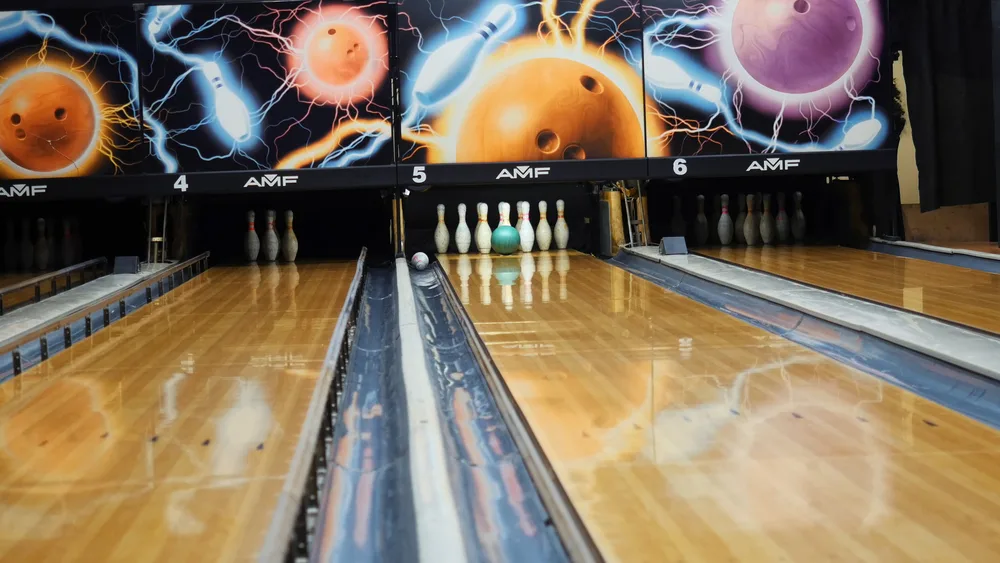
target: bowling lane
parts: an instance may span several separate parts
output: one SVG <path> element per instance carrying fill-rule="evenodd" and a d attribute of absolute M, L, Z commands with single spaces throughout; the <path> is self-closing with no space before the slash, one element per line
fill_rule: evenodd
<path fill-rule="evenodd" d="M 38 367 L 0 385 L 0 561 L 156 561 L 211 562 L 252 560 L 260 547 L 289 467 L 314 386 L 357 263 L 353 262 L 211 269 L 162 298 Z"/>
<path fill-rule="evenodd" d="M 532 258 L 448 257 L 447 269 L 474 323 L 562 483 L 608 562 L 718 561 L 1000 561 L 1000 432 L 757 328 L 668 291 L 587 255 L 537 252 Z"/>
<path fill-rule="evenodd" d="M 701 254 L 805 283 L 995 333 L 1000 333 L 1000 275 L 927 261 L 841 247 L 786 247 L 728 248 L 697 250 Z"/>

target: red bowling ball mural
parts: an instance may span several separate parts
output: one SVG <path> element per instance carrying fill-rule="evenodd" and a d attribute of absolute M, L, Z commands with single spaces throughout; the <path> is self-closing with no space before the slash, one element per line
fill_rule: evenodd
<path fill-rule="evenodd" d="M 139 83 L 137 66 L 132 55 L 135 43 L 133 10 L 129 9 L 115 11 L 71 11 L 48 14 L 36 12 L 0 12 L 0 179 L 22 179 L 122 173 L 141 161 Z"/>
<path fill-rule="evenodd" d="M 880 0 L 649 0 L 643 3 L 644 19 L 643 41 L 647 124 L 662 123 L 662 134 L 650 137 L 647 146 L 649 157 L 663 156 L 810 152 L 879 149 L 890 128 L 887 110 L 879 106 L 891 88 L 891 61 L 883 61 L 883 15 Z"/>

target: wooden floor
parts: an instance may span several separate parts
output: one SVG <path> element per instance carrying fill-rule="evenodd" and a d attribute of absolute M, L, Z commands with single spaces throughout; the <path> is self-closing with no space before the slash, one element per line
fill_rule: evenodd
<path fill-rule="evenodd" d="M 697 250 L 702 254 L 821 287 L 1000 334 L 1000 275 L 927 261 L 841 247 L 785 247 L 730 248 Z"/>
<path fill-rule="evenodd" d="M 532 259 L 448 258 L 447 269 L 479 331 L 559 477 L 606 559 L 611 562 L 834 561 L 997 562 L 1000 552 L 1000 432 L 710 308 L 698 304 L 588 256 L 538 252 Z M 518 272 L 532 273 L 527 288 L 522 276 L 503 288 L 498 280 L 514 280 Z M 489 276 L 486 291 L 480 274 Z"/>
<path fill-rule="evenodd" d="M 34 369 L 0 385 L 0 560 L 15 562 L 215 562 L 252 560 L 262 541 L 288 469 L 318 373 L 356 266 L 352 263 L 213 268 L 158 301 Z"/>

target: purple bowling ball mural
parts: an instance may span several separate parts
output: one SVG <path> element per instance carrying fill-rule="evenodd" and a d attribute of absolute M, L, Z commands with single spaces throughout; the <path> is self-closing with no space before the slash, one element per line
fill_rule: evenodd
<path fill-rule="evenodd" d="M 884 57 L 884 8 L 881 0 L 648 0 L 643 3 L 644 27 L 643 39 L 648 155 L 654 157 L 737 154 L 796 153 L 880 149 L 889 134 L 890 121 L 887 106 L 891 98 L 891 61 Z"/>

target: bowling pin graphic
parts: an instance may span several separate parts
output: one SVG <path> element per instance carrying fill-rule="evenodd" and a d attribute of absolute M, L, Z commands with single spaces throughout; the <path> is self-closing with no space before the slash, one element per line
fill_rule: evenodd
<path fill-rule="evenodd" d="M 557 219 L 554 230 L 554 241 L 555 239 L 557 249 L 564 250 L 568 247 L 569 233 L 568 226 L 565 220 L 564 215 L 565 205 L 563 200 L 559 199 L 556 203 L 557 213 Z"/>
<path fill-rule="evenodd" d="M 492 9 L 476 32 L 445 42 L 427 57 L 415 81 L 413 92 L 416 101 L 427 108 L 442 102 L 456 92 L 471 75 L 492 41 L 501 36 L 512 27 L 516 19 L 514 8 L 507 4 L 498 4 Z"/>
<path fill-rule="evenodd" d="M 293 228 L 293 224 L 294 216 L 292 211 L 286 210 L 285 214 L 286 226 L 281 245 L 281 250 L 283 257 L 286 262 L 294 262 L 297 256 L 298 248 L 298 240 Z"/>
<path fill-rule="evenodd" d="M 478 221 L 475 233 L 475 237 L 477 248 L 481 254 L 489 254 L 491 247 L 492 231 L 488 223 L 488 204 L 481 202 L 477 204 Z"/>
<path fill-rule="evenodd" d="M 209 61 L 201 64 L 199 68 L 211 85 L 214 93 L 216 119 L 224 131 L 236 142 L 243 142 L 251 137 L 251 125 L 249 112 L 245 104 L 224 82 L 220 68 L 217 63 Z"/>
<path fill-rule="evenodd" d="M 734 226 L 732 218 L 730 217 L 728 209 L 729 205 L 729 197 L 726 193 L 721 196 L 721 215 L 717 227 L 719 239 L 722 245 L 729 245 L 732 241 L 734 233 Z"/>
<path fill-rule="evenodd" d="M 247 213 L 248 228 L 245 236 L 244 247 L 246 259 L 250 262 L 255 262 L 258 258 L 260 247 L 260 241 L 255 229 L 255 214 L 252 210 Z"/>
<path fill-rule="evenodd" d="M 264 260 L 267 262 L 274 262 L 277 257 L 279 249 L 279 240 L 275 228 L 276 213 L 273 209 L 266 212 L 267 224 L 263 242 Z"/>
<path fill-rule="evenodd" d="M 538 206 L 540 218 L 536 228 L 535 237 L 538 247 L 542 251 L 548 251 L 550 247 L 552 239 L 552 231 L 547 219 L 547 202 L 543 201 L 539 201 Z"/>
<path fill-rule="evenodd" d="M 645 51 L 643 66 L 645 79 L 648 83 L 659 89 L 668 90 L 683 90 L 691 92 L 704 100 L 713 104 L 719 104 L 722 99 L 722 92 L 718 87 L 696 81 L 676 62 L 666 57 L 653 54 L 648 47 Z"/>
<path fill-rule="evenodd" d="M 466 254 L 471 246 L 471 233 L 466 223 L 466 204 L 462 203 L 458 207 L 459 223 L 455 233 L 455 243 L 459 253 L 462 254 Z"/>
<path fill-rule="evenodd" d="M 48 268 L 49 256 L 49 249 L 45 231 L 46 225 L 45 219 L 39 218 L 37 224 L 38 235 L 34 247 L 34 257 L 35 267 L 39 270 L 43 271 Z"/>
<path fill-rule="evenodd" d="M 449 232 L 445 223 L 445 205 L 441 204 L 437 204 L 437 210 L 438 222 L 434 232 L 434 239 L 437 253 L 442 254 L 447 253 L 450 240 Z"/>
<path fill-rule="evenodd" d="M 521 208 L 519 224 L 520 246 L 522 252 L 529 253 L 533 250 L 535 236 L 530 221 L 530 203 L 526 201 L 520 202 Z"/>

